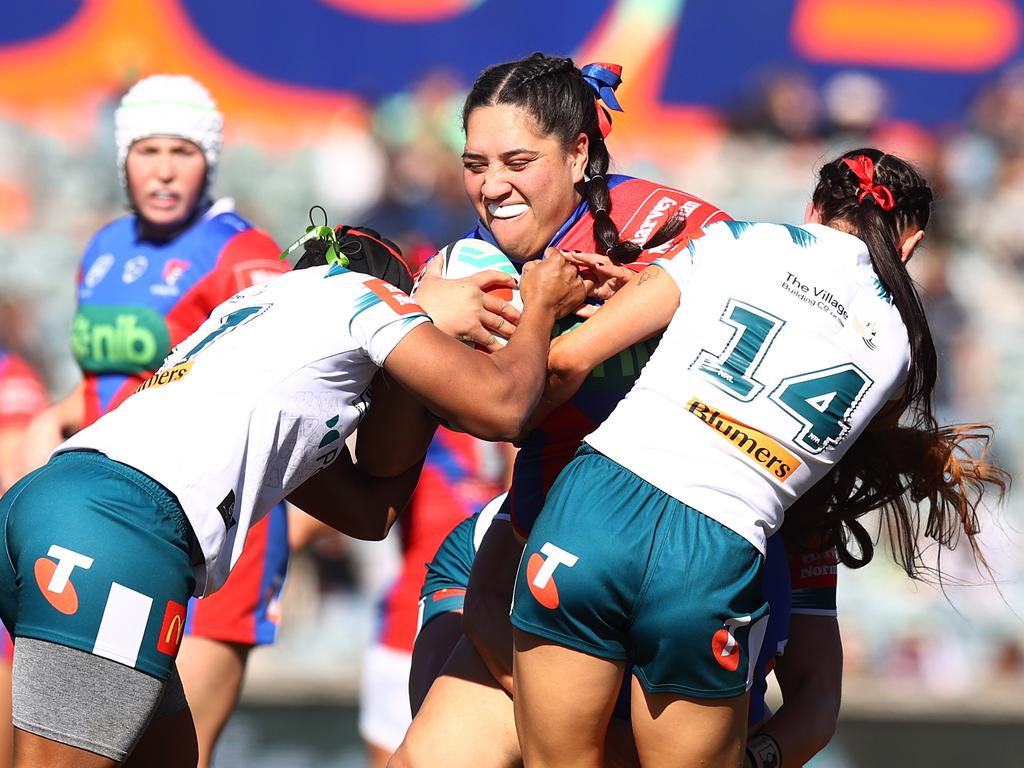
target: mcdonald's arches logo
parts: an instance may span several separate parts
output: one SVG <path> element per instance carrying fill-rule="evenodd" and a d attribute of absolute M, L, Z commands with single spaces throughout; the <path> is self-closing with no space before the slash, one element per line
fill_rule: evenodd
<path fill-rule="evenodd" d="M 162 623 L 157 645 L 157 650 L 167 655 L 176 656 L 180 646 L 184 631 L 186 612 L 186 606 L 174 601 L 168 601 Z"/>

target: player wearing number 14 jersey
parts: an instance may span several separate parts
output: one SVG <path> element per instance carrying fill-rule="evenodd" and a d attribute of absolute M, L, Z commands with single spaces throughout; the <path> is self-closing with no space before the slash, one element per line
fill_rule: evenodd
<path fill-rule="evenodd" d="M 761 582 L 766 541 L 781 526 L 786 509 L 819 481 L 835 482 L 835 493 L 810 515 L 863 514 L 863 493 L 876 493 L 879 507 L 901 498 L 907 486 L 932 503 L 928 534 L 948 544 L 950 524 L 973 536 L 973 502 L 957 492 L 963 483 L 993 478 L 988 468 L 956 461 L 935 472 L 935 456 L 951 456 L 962 440 L 956 432 L 939 429 L 929 410 L 935 379 L 935 352 L 918 297 L 905 267 L 929 220 L 931 191 L 917 172 L 900 159 L 866 148 L 824 165 L 804 226 L 724 222 L 712 225 L 673 258 L 659 260 L 619 291 L 592 319 L 552 342 L 548 407 L 566 399 L 594 366 L 632 343 L 668 327 L 635 385 L 557 478 L 526 545 L 515 587 L 515 715 L 525 762 L 600 761 L 606 719 L 628 659 L 633 663 L 632 723 L 640 756 L 672 754 L 681 764 L 739 765 L 742 757 L 749 690 L 768 618 Z M 874 426 L 898 440 L 916 434 L 888 466 L 856 452 L 852 462 L 838 463 L 882 411 Z M 904 506 L 894 502 L 894 522 L 914 542 L 918 533 Z M 913 408 L 916 427 L 898 429 L 890 414 Z M 756 766 L 782 764 L 780 754 L 747 753 Z"/>

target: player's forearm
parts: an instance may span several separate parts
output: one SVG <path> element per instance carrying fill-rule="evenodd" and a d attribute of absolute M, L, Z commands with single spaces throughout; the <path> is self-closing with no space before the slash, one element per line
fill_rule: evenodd
<path fill-rule="evenodd" d="M 288 501 L 300 509 L 345 534 L 362 540 L 379 540 L 385 537 L 399 514 L 408 504 L 419 478 L 422 462 L 418 462 L 394 478 L 376 478 L 363 473 L 353 465 L 346 448 L 342 455 L 330 466 L 312 477 L 289 495 Z"/>
<path fill-rule="evenodd" d="M 801 768 L 829 743 L 835 732 L 839 708 L 838 695 L 832 700 L 828 697 L 814 697 L 814 701 L 807 701 L 804 706 L 797 702 L 783 705 L 764 725 L 759 731 L 748 739 L 748 746 L 754 755 L 763 755 L 760 763 L 753 763 L 753 768 L 768 766 L 775 768 Z M 772 744 L 757 738 L 763 734 L 775 740 L 782 763 L 774 761 Z M 747 765 L 751 765 L 751 759 L 748 754 Z"/>
<path fill-rule="evenodd" d="M 531 414 L 519 437 L 523 438 L 544 421 L 553 412 L 572 397 L 580 387 L 595 366 L 579 357 L 565 354 L 567 347 L 564 341 L 567 337 L 563 336 L 553 340 L 549 348 L 545 386 L 538 404 Z"/>
<path fill-rule="evenodd" d="M 473 377 L 480 392 L 485 394 L 476 408 L 460 415 L 453 411 L 438 414 L 482 439 L 503 441 L 513 439 L 521 433 L 528 418 L 540 400 L 546 378 L 548 345 L 555 316 L 549 307 L 528 307 L 524 309 L 518 328 L 507 346 L 487 356 L 479 355 L 476 359 L 479 364 L 478 370 L 465 372 Z"/>
<path fill-rule="evenodd" d="M 785 768 L 803 765 L 828 744 L 835 731 L 841 703 L 843 655 L 838 623 L 835 617 L 799 614 L 793 614 L 790 623 L 790 639 L 785 654 L 778 658 L 775 671 L 785 703 L 763 726 L 761 731 L 775 739 L 783 760 L 773 764 Z M 764 748 L 770 751 L 770 744 Z"/>
<path fill-rule="evenodd" d="M 382 478 L 397 476 L 421 460 L 424 456 L 438 426 L 436 418 L 399 383 L 381 372 L 375 380 L 372 389 L 372 403 L 358 430 L 355 448 L 356 461 L 360 469 L 367 474 Z"/>

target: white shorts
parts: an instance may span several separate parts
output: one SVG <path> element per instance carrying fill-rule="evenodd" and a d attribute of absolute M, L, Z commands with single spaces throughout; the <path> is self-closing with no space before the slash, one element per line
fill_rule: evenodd
<path fill-rule="evenodd" d="M 360 697 L 359 731 L 362 738 L 367 742 L 393 752 L 399 747 L 411 722 L 408 684 L 411 665 L 411 654 L 380 644 L 374 644 L 368 650 L 364 659 L 361 682 Z"/>

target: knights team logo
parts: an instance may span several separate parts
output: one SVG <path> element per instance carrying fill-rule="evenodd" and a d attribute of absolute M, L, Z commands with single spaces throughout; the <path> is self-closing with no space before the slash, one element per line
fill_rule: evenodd
<path fill-rule="evenodd" d="M 579 560 L 578 556 L 568 552 L 547 541 L 541 548 L 539 553 L 532 554 L 527 563 L 526 575 L 529 588 L 535 599 L 546 608 L 553 609 L 557 608 L 559 604 L 559 596 L 554 577 L 554 573 L 559 566 L 573 567 Z"/>
<path fill-rule="evenodd" d="M 735 672 L 739 667 L 741 659 L 741 647 L 736 638 L 735 633 L 737 629 L 749 626 L 751 622 L 751 615 L 726 619 L 722 628 L 716 631 L 712 637 L 711 648 L 716 662 L 724 669 L 729 672 Z"/>
<path fill-rule="evenodd" d="M 191 266 L 190 262 L 180 259 L 169 259 L 165 264 L 162 270 L 161 277 L 168 286 L 175 286 L 184 274 Z"/>
<path fill-rule="evenodd" d="M 150 292 L 156 295 L 169 296 L 175 296 L 179 295 L 181 291 L 177 284 L 185 273 L 191 266 L 191 262 L 181 259 L 172 258 L 165 263 L 161 271 L 161 280 L 164 282 L 156 283 L 150 287 Z"/>
<path fill-rule="evenodd" d="M 37 585 L 43 595 L 53 608 L 66 615 L 72 615 L 77 612 L 79 605 L 78 594 L 71 580 L 72 573 L 77 568 L 88 570 L 94 562 L 93 558 L 53 544 L 49 549 L 46 557 L 38 558 L 34 565 L 34 573 Z"/>

